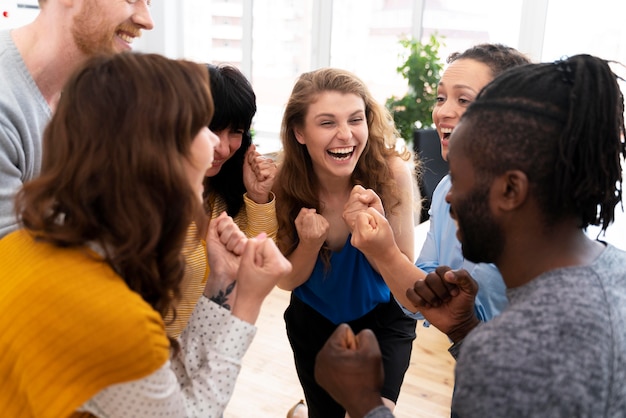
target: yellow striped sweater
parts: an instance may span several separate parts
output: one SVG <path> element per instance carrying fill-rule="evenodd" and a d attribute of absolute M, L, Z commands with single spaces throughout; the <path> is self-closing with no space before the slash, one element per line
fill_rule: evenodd
<path fill-rule="evenodd" d="M 198 240 L 198 232 L 195 225 L 191 225 L 188 233 L 183 251 L 186 261 L 186 269 L 181 288 L 181 298 L 176 307 L 176 318 L 172 323 L 170 314 L 166 318 L 166 330 L 169 335 L 177 338 L 185 328 L 198 300 L 202 295 L 209 272 L 207 260 L 205 240 Z M 263 232 L 267 233 L 268 237 L 275 240 L 278 228 L 275 206 L 275 199 L 272 194 L 272 200 L 265 204 L 257 204 L 244 194 L 244 206 L 233 220 L 248 237 L 254 237 Z M 210 200 L 212 208 L 211 217 L 215 218 L 226 210 L 226 204 L 222 199 L 214 195 Z"/>

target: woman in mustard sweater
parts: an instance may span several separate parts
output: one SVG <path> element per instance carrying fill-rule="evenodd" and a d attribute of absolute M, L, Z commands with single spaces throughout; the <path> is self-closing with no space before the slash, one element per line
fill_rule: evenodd
<path fill-rule="evenodd" d="M 167 337 L 162 318 L 178 294 L 186 263 L 181 253 L 191 222 L 202 222 L 201 205 L 204 175 L 212 163 L 217 137 L 207 128 L 214 110 L 205 67 L 152 55 L 127 53 L 93 59 L 71 77 L 44 135 L 42 176 L 26 184 L 17 196 L 16 211 L 23 228 L 0 240 L 0 403 L 1 414 L 13 417 L 69 417 L 85 413 L 105 417 L 132 416 L 220 417 L 231 395 L 242 359 L 253 337 L 261 303 L 280 277 L 292 267 L 266 236 L 248 239 L 225 213 L 211 222 L 207 236 L 208 260 L 212 268 L 207 284 L 238 280 L 238 298 L 229 311 L 202 296 L 185 331 L 178 341 Z"/>

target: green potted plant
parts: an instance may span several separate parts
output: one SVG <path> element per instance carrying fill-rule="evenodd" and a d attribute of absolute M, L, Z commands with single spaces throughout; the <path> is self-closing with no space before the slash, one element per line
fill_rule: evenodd
<path fill-rule="evenodd" d="M 441 43 L 436 34 L 432 34 L 427 43 L 423 43 L 413 38 L 399 40 L 404 49 L 400 56 L 403 62 L 396 70 L 408 82 L 407 93 L 402 97 L 393 96 L 387 99 L 386 106 L 393 116 L 396 127 L 408 146 L 413 142 L 414 132 L 417 129 L 431 128 L 433 124 L 432 117 L 432 109 L 436 98 L 437 86 L 443 66 L 439 56 L 439 50 Z"/>
<path fill-rule="evenodd" d="M 396 70 L 408 83 L 407 93 L 401 98 L 393 96 L 386 100 L 386 106 L 393 116 L 396 127 L 408 148 L 412 149 L 421 162 L 418 172 L 418 182 L 422 200 L 422 210 L 420 216 L 420 223 L 430 218 L 428 213 L 433 192 L 440 180 L 448 171 L 447 162 L 442 159 L 438 134 L 433 127 L 432 110 L 436 101 L 437 87 L 443 68 L 443 64 L 439 57 L 439 48 L 442 44 L 434 33 L 426 44 L 414 39 L 403 39 L 399 41 L 404 49 L 401 55 L 403 62 Z"/>

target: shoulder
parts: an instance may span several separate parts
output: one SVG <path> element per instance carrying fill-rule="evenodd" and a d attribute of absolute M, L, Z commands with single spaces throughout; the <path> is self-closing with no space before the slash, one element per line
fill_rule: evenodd
<path fill-rule="evenodd" d="M 412 184 L 415 173 L 415 164 L 411 161 L 403 160 L 399 155 L 395 155 L 390 158 L 388 164 L 394 178 L 400 187 Z"/>
<path fill-rule="evenodd" d="M 3 266 L 13 273 L 4 278 L 0 287 L 8 293 L 7 298 L 2 305 L 3 315 L 17 316 L 30 306 L 43 314 L 47 312 L 48 321 L 55 324 L 51 328 L 44 326 L 40 332 L 62 336 L 54 346 L 61 352 L 68 349 L 89 357 L 99 352 L 108 357 L 132 357 L 137 361 L 142 361 L 142 356 L 159 354 L 164 362 L 167 357 L 169 346 L 161 316 L 137 293 L 129 289 L 126 283 L 112 268 L 93 252 L 84 248 L 71 249 L 61 248 L 36 240 L 21 229 L 0 240 L 1 261 Z M 38 302 L 33 305 L 19 301 L 18 294 L 29 295 L 29 300 Z M 24 332 L 34 332 L 38 325 L 24 323 Z"/>
<path fill-rule="evenodd" d="M 59 248 L 34 239 L 23 231 L 17 231 L 0 240 L 0 263 L 6 273 L 0 283 L 0 293 L 4 294 L 0 308 L 0 329 L 19 331 L 11 341 L 5 358 L 18 364 L 28 364 L 28 369 L 44 376 L 54 376 L 56 389 L 61 388 L 80 404 L 106 386 L 140 378 L 153 372 L 163 365 L 169 357 L 169 344 L 160 315 L 138 294 L 132 291 L 108 264 L 86 249 Z M 17 372 L 30 373 L 26 369 Z"/>

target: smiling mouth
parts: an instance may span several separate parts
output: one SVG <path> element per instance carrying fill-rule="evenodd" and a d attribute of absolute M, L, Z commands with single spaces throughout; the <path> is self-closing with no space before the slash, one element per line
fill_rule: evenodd
<path fill-rule="evenodd" d="M 120 38 L 123 41 L 130 45 L 135 40 L 133 39 L 137 38 L 141 36 L 141 32 L 138 30 L 132 30 L 127 27 L 126 28 L 118 29 L 116 32 L 116 36 Z"/>
<path fill-rule="evenodd" d="M 450 140 L 449 139 L 453 130 L 453 128 L 441 128 L 440 130 L 442 137 L 442 139 L 446 140 Z"/>
<path fill-rule="evenodd" d="M 352 156 L 354 152 L 356 147 L 354 146 L 350 147 L 336 148 L 329 150 L 327 150 L 327 154 L 333 158 L 333 159 L 342 161 L 348 159 Z"/>

